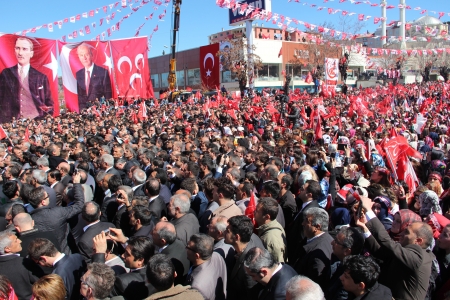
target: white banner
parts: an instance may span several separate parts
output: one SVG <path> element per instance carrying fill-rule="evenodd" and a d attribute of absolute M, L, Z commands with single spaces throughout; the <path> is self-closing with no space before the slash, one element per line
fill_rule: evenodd
<path fill-rule="evenodd" d="M 325 58 L 325 84 L 328 85 L 337 85 L 339 72 L 338 68 L 339 64 L 339 60 L 336 58 Z"/>

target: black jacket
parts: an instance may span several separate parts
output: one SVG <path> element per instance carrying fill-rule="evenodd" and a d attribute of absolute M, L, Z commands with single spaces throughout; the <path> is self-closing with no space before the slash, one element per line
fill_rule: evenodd
<path fill-rule="evenodd" d="M 10 280 L 12 285 L 19 300 L 29 300 L 32 295 L 32 285 L 38 280 L 37 275 L 43 275 L 41 274 L 33 274 L 31 267 L 33 266 L 33 263 L 28 260 L 23 258 L 16 255 L 0 255 L 0 275 L 4 275 Z"/>
<path fill-rule="evenodd" d="M 6 214 L 11 207 L 12 206 L 15 204 L 22 204 L 23 206 L 23 202 L 20 198 L 17 198 L 13 199 L 7 199 L 5 203 L 0 205 L 0 217 L 6 217 Z"/>
<path fill-rule="evenodd" d="M 144 268 L 127 273 L 117 276 L 115 280 L 114 287 L 111 293 L 113 297 L 114 296 L 122 295 L 125 299 L 130 300 L 139 300 L 147 298 L 150 295 L 156 292 L 156 289 L 150 284 L 146 283 L 146 268 Z"/>
<path fill-rule="evenodd" d="M 151 202 L 149 204 L 148 208 L 153 212 L 155 216 L 159 219 L 164 216 L 168 217 L 167 216 L 167 208 L 165 203 L 161 197 L 162 196 L 159 196 L 156 198 Z"/>
<path fill-rule="evenodd" d="M 78 243 L 78 248 L 80 252 L 80 253 L 84 258 L 86 261 L 90 261 L 91 257 L 93 254 L 93 238 L 104 230 L 111 228 L 115 228 L 114 224 L 107 222 L 99 222 L 95 224 L 87 228 L 87 229 L 81 236 Z"/>
<path fill-rule="evenodd" d="M 167 255 L 171 260 L 174 265 L 176 271 L 178 275 L 175 279 L 175 285 L 184 283 L 185 278 L 188 272 L 190 267 L 190 263 L 187 258 L 185 246 L 182 241 L 176 239 L 172 244 L 168 245 L 165 249 L 161 251 L 161 254 Z"/>
<path fill-rule="evenodd" d="M 284 216 L 285 220 L 285 224 L 289 225 L 290 224 L 291 224 L 297 212 L 297 205 L 295 201 L 295 198 L 291 191 L 288 190 L 284 195 L 280 197 L 279 204 L 281 206 Z"/>
<path fill-rule="evenodd" d="M 48 206 L 38 208 L 32 211 L 30 214 L 35 223 L 35 228 L 36 228 L 42 231 L 54 231 L 62 251 L 67 254 L 69 253 L 69 249 L 67 245 L 67 222 L 71 217 L 80 213 L 84 204 L 84 195 L 81 184 L 74 184 L 73 188 L 75 201 L 72 205 L 65 207 L 55 207 L 51 208 Z"/>
<path fill-rule="evenodd" d="M 227 299 L 248 300 L 251 295 L 257 294 L 259 286 L 257 286 L 257 282 L 252 279 L 245 271 L 244 264 L 244 260 L 245 256 L 250 249 L 254 247 L 265 249 L 259 237 L 254 234 L 252 234 L 251 238 L 247 246 L 244 251 L 237 259 L 228 279 L 227 284 L 227 290 L 228 292 Z"/>
<path fill-rule="evenodd" d="M 114 218 L 117 213 L 117 208 L 118 210 L 119 205 L 116 200 L 116 196 L 112 196 L 104 199 L 102 204 L 101 207 L 101 213 L 100 220 L 103 222 L 110 222 L 112 223 Z"/>
<path fill-rule="evenodd" d="M 374 286 L 359 299 L 362 300 L 389 300 L 393 299 L 392 296 L 391 290 L 387 287 L 383 285 L 376 282 Z M 349 299 L 354 299 L 353 295 L 348 298 Z"/>
<path fill-rule="evenodd" d="M 80 297 L 80 280 L 82 276 L 86 270 L 86 264 L 82 256 L 76 253 L 77 254 L 66 255 L 54 265 L 54 269 L 53 273 L 59 275 L 63 280 L 66 288 L 67 294 L 67 299 L 74 300 L 78 300 Z"/>
<path fill-rule="evenodd" d="M 29 245 L 34 239 L 39 238 L 44 238 L 50 240 L 55 246 L 58 250 L 59 251 L 61 251 L 60 246 L 58 240 L 57 240 L 54 232 L 52 231 L 43 232 L 36 228 L 34 228 L 34 229 L 23 232 L 17 234 L 18 237 L 21 241 L 22 251 L 20 252 L 20 256 L 25 258 L 28 254 L 28 247 Z"/>
<path fill-rule="evenodd" d="M 288 263 L 292 266 L 298 260 L 299 256 L 299 251 L 301 247 L 300 243 L 305 238 L 302 225 L 303 221 L 303 216 L 302 212 L 309 208 L 320 207 L 317 201 L 314 200 L 306 206 L 303 211 L 301 206 L 298 207 L 298 211 L 297 218 L 290 223 L 286 225 L 285 229 L 287 242 L 288 256 Z M 298 204 L 301 205 L 301 203 Z"/>
<path fill-rule="evenodd" d="M 301 249 L 298 260 L 293 266 L 296 271 L 300 274 L 308 277 L 315 282 L 320 285 L 324 291 L 329 282 L 331 274 L 331 256 L 333 251 L 331 243 L 334 239 L 326 232 L 308 243 L 307 242 L 306 237 L 303 242 L 303 246 Z"/>
<path fill-rule="evenodd" d="M 282 268 L 276 274 L 272 276 L 267 285 L 263 286 L 261 284 L 261 290 L 259 294 L 258 300 L 282 300 L 286 299 L 286 289 L 285 287 L 287 282 L 293 277 L 297 275 L 294 269 L 288 265 L 282 263 Z"/>
<path fill-rule="evenodd" d="M 122 230 L 125 236 L 130 236 L 130 234 L 132 226 L 130 223 L 129 213 L 126 206 L 124 204 L 116 213 L 112 221 L 112 222 L 115 226 L 116 227 Z"/>
<path fill-rule="evenodd" d="M 64 159 L 58 156 L 49 156 L 48 158 L 49 164 L 49 168 L 53 170 L 55 170 L 58 165 L 62 162 L 67 162 Z"/>

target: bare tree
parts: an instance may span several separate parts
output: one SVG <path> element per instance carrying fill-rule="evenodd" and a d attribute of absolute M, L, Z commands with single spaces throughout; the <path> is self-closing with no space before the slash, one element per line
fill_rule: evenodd
<path fill-rule="evenodd" d="M 230 43 L 230 47 L 223 50 L 218 51 L 216 55 L 221 57 L 221 63 L 224 70 L 230 70 L 238 80 L 239 86 L 242 95 L 247 85 L 248 80 L 253 80 L 254 77 L 258 70 L 262 69 L 262 62 L 261 57 L 255 54 L 256 47 L 254 44 L 251 49 L 252 54 L 249 57 L 248 52 L 248 46 L 246 38 L 240 38 L 236 39 L 232 39 L 228 41 Z"/>

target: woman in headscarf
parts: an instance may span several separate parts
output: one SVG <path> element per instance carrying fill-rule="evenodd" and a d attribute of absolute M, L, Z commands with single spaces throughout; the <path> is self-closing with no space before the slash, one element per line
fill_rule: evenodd
<path fill-rule="evenodd" d="M 392 226 L 393 220 L 394 219 L 392 213 L 391 215 L 392 204 L 390 200 L 385 196 L 378 196 L 373 199 L 374 204 L 373 204 L 372 208 L 377 217 L 384 226 L 386 230 L 390 230 Z"/>
<path fill-rule="evenodd" d="M 450 224 L 450 220 L 446 218 L 442 215 L 442 210 L 439 204 L 439 198 L 435 192 L 428 189 L 419 196 L 420 206 L 419 214 L 424 220 L 426 222 L 432 227 L 433 231 L 434 238 L 438 238 L 443 229 L 446 225 Z"/>
<path fill-rule="evenodd" d="M 420 185 L 414 192 L 415 193 L 411 194 L 410 198 L 408 201 L 408 208 L 412 211 L 418 214 L 419 214 L 420 207 L 420 203 L 419 198 L 421 194 L 429 189 L 428 187 L 424 185 Z"/>
<path fill-rule="evenodd" d="M 421 222 L 422 220 L 419 215 L 408 209 L 402 209 L 395 213 L 394 218 L 391 229 L 389 233 L 391 237 L 394 241 L 399 241 L 401 235 L 406 228 L 414 222 Z"/>

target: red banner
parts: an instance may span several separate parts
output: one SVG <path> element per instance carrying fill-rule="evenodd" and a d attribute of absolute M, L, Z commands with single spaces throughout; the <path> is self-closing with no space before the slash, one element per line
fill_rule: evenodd
<path fill-rule="evenodd" d="M 110 42 L 112 51 L 112 55 L 115 68 L 115 73 L 116 85 L 114 91 L 114 96 L 127 97 L 125 98 L 138 97 L 147 98 L 154 97 L 153 87 L 150 78 L 150 74 L 147 53 L 147 37 L 131 38 L 132 39 L 115 40 Z"/>
<path fill-rule="evenodd" d="M 220 73 L 219 69 L 220 63 L 219 57 L 215 55 L 219 50 L 219 44 L 217 43 L 206 46 L 200 47 L 200 71 L 202 84 L 210 89 L 214 89 L 220 85 Z"/>
<path fill-rule="evenodd" d="M 91 41 L 86 41 L 81 43 L 65 43 L 59 42 L 60 61 L 62 70 L 62 76 L 66 106 L 69 111 L 74 111 L 79 112 L 88 106 L 87 104 L 96 100 L 100 100 L 103 98 L 108 99 L 112 98 L 112 88 L 113 84 L 112 65 L 110 54 L 109 42 Z"/>
<path fill-rule="evenodd" d="M 59 116 L 58 87 L 58 65 L 56 57 L 56 41 L 47 39 L 35 38 L 31 38 L 8 34 L 0 35 L 0 123 L 9 122 L 12 117 L 18 118 L 22 117 L 27 118 L 43 117 L 49 114 L 55 116 Z"/>

